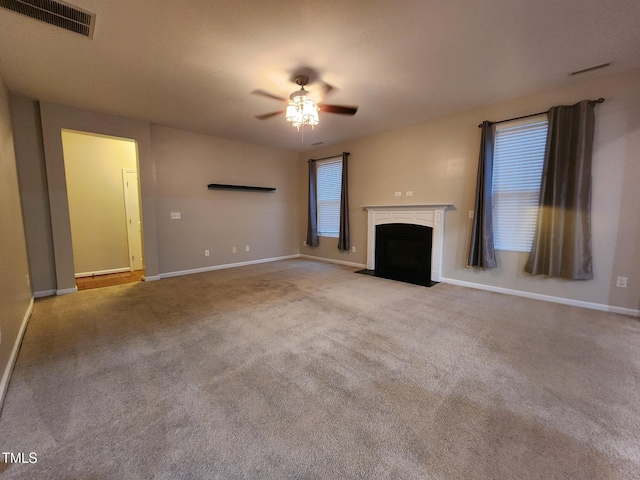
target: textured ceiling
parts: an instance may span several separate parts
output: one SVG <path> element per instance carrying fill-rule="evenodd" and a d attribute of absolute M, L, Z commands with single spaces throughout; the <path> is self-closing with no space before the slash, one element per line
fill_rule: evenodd
<path fill-rule="evenodd" d="M 640 2 L 636 0 L 551 0 L 383 1 L 361 0 L 311 1 L 183 0 L 172 2 L 164 0 L 70 0 L 71 4 L 97 14 L 93 40 L 0 8 L 0 72 L 11 91 L 39 99 L 150 121 L 160 124 L 266 146 L 301 151 L 320 141 L 329 144 L 396 128 L 456 112 L 640 66 Z M 290 79 L 302 67 L 313 69 L 323 81 L 335 86 L 326 103 L 360 106 L 355 117 L 321 113 L 321 122 L 315 131 L 306 131 L 303 145 L 297 132 L 279 116 L 261 121 L 253 117 L 282 108 L 278 101 L 250 94 L 257 88 L 285 97 L 298 88 Z M 569 72 L 612 61 L 611 67 L 571 77 Z M 322 100 L 318 81 L 308 87 L 317 100 Z"/>

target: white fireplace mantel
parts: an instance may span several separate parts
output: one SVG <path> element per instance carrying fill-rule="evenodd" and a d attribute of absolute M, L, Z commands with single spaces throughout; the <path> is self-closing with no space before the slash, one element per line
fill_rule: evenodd
<path fill-rule="evenodd" d="M 393 223 L 415 224 L 433 228 L 432 242 L 431 281 L 440 281 L 443 275 L 444 245 L 444 233 L 445 211 L 453 204 L 424 204 L 420 205 L 366 205 L 361 208 L 368 211 L 367 259 L 367 269 L 375 271 L 375 247 L 376 237 L 375 233 L 377 225 Z"/>

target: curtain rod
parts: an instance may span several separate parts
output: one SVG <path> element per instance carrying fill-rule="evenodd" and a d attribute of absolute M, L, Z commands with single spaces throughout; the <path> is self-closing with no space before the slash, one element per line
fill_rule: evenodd
<path fill-rule="evenodd" d="M 349 155 L 351 153 L 349 152 L 344 152 L 341 154 L 337 154 L 324 157 L 315 159 L 310 158 L 308 161 L 318 161 L 327 159 L 332 158 L 339 157 L 345 154 Z"/>
<path fill-rule="evenodd" d="M 531 117 L 541 115 L 547 113 L 547 111 L 542 111 L 544 112 L 540 112 L 522 116 L 512 118 L 489 123 L 493 124 L 497 124 L 512 121 Z M 595 104 L 598 103 L 602 103 L 606 100 L 603 98 L 599 98 L 596 100 L 591 100 L 589 101 Z M 482 123 L 477 126 L 480 128 L 482 127 Z"/>

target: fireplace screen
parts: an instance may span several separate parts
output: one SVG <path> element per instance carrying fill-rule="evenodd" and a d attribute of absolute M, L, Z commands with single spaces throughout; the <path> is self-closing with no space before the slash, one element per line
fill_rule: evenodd
<path fill-rule="evenodd" d="M 375 275 L 422 285 L 431 285 L 431 275 L 432 228 L 427 226 L 408 224 L 392 224 L 376 225 L 375 264 Z"/>

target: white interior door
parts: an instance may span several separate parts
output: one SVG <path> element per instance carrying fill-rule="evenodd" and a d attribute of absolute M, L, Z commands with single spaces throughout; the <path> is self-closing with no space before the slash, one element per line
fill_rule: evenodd
<path fill-rule="evenodd" d="M 139 189 L 138 175 L 137 171 L 124 169 L 123 172 L 123 181 L 125 200 L 127 228 L 129 252 L 129 261 L 131 270 L 139 270 L 143 269 L 141 218 L 140 212 Z"/>

